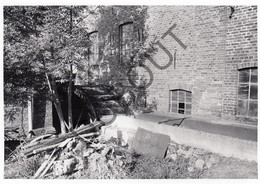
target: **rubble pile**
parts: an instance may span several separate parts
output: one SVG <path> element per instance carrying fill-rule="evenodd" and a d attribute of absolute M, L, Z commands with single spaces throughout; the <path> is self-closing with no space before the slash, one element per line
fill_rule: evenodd
<path fill-rule="evenodd" d="M 127 174 L 132 166 L 133 162 L 131 154 L 127 148 L 127 146 L 122 147 L 118 139 L 112 139 L 109 141 L 104 141 L 100 139 L 96 139 L 92 144 L 90 144 L 83 155 L 87 164 L 85 169 L 71 177 L 81 178 L 102 179 L 120 179 L 127 178 Z"/>
<path fill-rule="evenodd" d="M 98 127 L 103 126 L 98 122 L 91 124 L 82 126 L 75 130 L 64 135 L 56 136 L 48 134 L 38 137 L 20 147 L 20 153 L 23 157 L 19 157 L 16 161 L 6 166 L 5 178 L 34 178 L 85 179 L 161 179 L 168 179 L 201 178 L 203 175 L 208 177 L 210 170 L 214 170 L 218 164 L 227 160 L 219 155 L 200 149 L 184 145 L 178 144 L 172 141 L 168 144 L 165 158 L 156 157 L 148 154 L 137 154 L 132 148 L 130 149 L 127 144 L 120 139 L 112 138 L 108 140 L 104 140 L 104 136 L 100 135 Z"/>
<path fill-rule="evenodd" d="M 19 148 L 21 149 L 20 154 L 27 158 L 37 155 L 43 155 L 42 161 L 40 165 L 32 178 L 51 178 L 64 177 L 77 178 L 81 177 L 92 178 L 125 178 L 126 174 L 123 172 L 128 169 L 124 168 L 130 165 L 131 161 L 128 161 L 129 156 L 127 150 L 127 146 L 122 146 L 121 142 L 117 139 L 110 141 L 106 141 L 102 140 L 99 131 L 99 127 L 103 125 L 99 121 L 92 124 L 82 126 L 72 132 L 67 133 L 63 135 L 57 136 L 49 134 L 37 137 L 26 144 L 24 144 Z"/>
<path fill-rule="evenodd" d="M 45 153 L 45 158 L 46 158 L 33 177 L 36 178 L 44 177 L 52 168 L 58 174 L 62 174 L 66 173 L 71 172 L 74 167 L 79 168 L 84 168 L 84 163 L 83 159 L 79 159 L 79 157 L 75 157 L 80 153 L 79 147 L 81 146 L 81 149 L 83 149 L 82 145 L 86 144 L 82 140 L 89 141 L 89 139 L 99 135 L 98 129 L 103 125 L 99 122 L 95 122 L 86 126 L 82 126 L 76 129 L 71 132 L 59 136 L 48 134 L 38 137 L 26 144 L 23 144 L 20 148 L 20 154 L 27 158 L 41 153 Z M 75 138 L 81 139 L 80 144 L 76 144 Z M 71 150 L 74 144 L 78 145 L 74 148 L 76 149 Z M 55 163 L 60 163 L 59 166 L 63 166 L 62 168 L 57 166 L 59 165 Z M 77 153 L 77 155 L 73 155 L 72 159 L 72 153 Z"/>
<path fill-rule="evenodd" d="M 180 144 L 178 144 L 172 141 L 168 147 L 166 158 L 166 159 L 169 158 L 173 160 L 174 161 L 176 161 L 181 158 L 186 161 L 185 167 L 183 163 L 182 166 L 186 168 L 187 176 L 191 176 L 193 177 L 197 175 L 199 175 L 203 172 L 210 169 L 213 166 L 217 164 L 221 158 L 221 156 L 201 149 L 188 146 Z"/>
<path fill-rule="evenodd" d="M 105 142 L 100 139 L 100 137 L 94 138 L 87 142 L 77 137 L 70 140 L 65 147 L 61 150 L 59 154 L 53 163 L 53 165 L 46 177 L 51 178 L 91 178 L 95 179 L 110 178 L 126 178 L 125 167 L 127 164 L 126 148 L 121 147 L 114 142 Z"/>
<path fill-rule="evenodd" d="M 120 139 L 112 138 L 106 141 L 101 138 L 99 131 L 99 127 L 103 125 L 97 121 L 95 123 L 80 127 L 72 132 L 58 136 L 54 136 L 50 134 L 43 135 L 36 138 L 21 147 L 21 152 L 23 156 L 28 158 L 40 155 L 40 164 L 35 171 L 32 178 L 74 178 L 103 179 L 138 178 L 184 178 L 192 178 L 197 177 L 198 172 L 206 169 L 206 164 L 210 165 L 198 159 L 194 160 L 192 156 L 195 152 L 199 155 L 199 152 L 192 148 L 187 148 L 177 144 L 171 143 L 168 147 L 166 158 L 157 158 L 146 155 L 137 154 L 133 149 L 129 149 L 127 144 Z"/>

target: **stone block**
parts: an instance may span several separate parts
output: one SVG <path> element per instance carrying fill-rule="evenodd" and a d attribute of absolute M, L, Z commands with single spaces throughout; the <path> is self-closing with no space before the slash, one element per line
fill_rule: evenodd
<path fill-rule="evenodd" d="M 204 160 L 200 159 L 198 159 L 195 163 L 195 167 L 199 169 L 202 169 L 205 163 Z"/>
<path fill-rule="evenodd" d="M 86 150 L 87 146 L 86 144 L 83 140 L 79 140 L 79 141 L 73 150 L 74 153 L 78 155 L 81 155 L 79 154 L 83 155 L 81 154 Z"/>
<path fill-rule="evenodd" d="M 83 157 L 87 157 L 91 155 L 94 151 L 94 149 L 93 148 L 90 148 L 86 149 L 83 153 Z"/>
<path fill-rule="evenodd" d="M 54 169 L 54 174 L 57 176 L 63 175 L 71 172 L 74 171 L 75 167 L 77 163 L 76 157 L 75 159 L 74 157 L 69 159 L 63 160 L 59 160 L 54 162 L 54 166 L 53 169 L 54 167 L 53 171 Z"/>
<path fill-rule="evenodd" d="M 78 156 L 67 159 L 55 161 L 53 166 L 53 170 L 55 175 L 58 176 L 70 173 L 77 170 L 81 170 L 85 168 L 85 163 L 84 158 Z"/>
<path fill-rule="evenodd" d="M 194 168 L 193 167 L 189 167 L 187 168 L 188 172 L 194 172 Z"/>
<path fill-rule="evenodd" d="M 166 151 L 169 144 L 170 138 L 170 136 L 165 135 L 148 131 L 144 129 L 140 128 L 138 128 L 136 134 L 135 139 L 134 137 L 133 147 L 136 152 L 142 154 L 146 154 L 154 156 L 161 158 L 164 158 L 165 156 Z"/>

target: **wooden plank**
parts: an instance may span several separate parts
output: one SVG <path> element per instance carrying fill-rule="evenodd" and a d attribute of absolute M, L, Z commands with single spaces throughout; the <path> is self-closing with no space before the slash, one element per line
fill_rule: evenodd
<path fill-rule="evenodd" d="M 37 179 L 41 174 L 47 166 L 47 165 L 52 157 L 56 151 L 56 150 L 55 148 L 50 156 L 49 156 L 48 160 L 45 160 L 38 170 L 36 172 L 34 176 L 34 179 Z"/>
<path fill-rule="evenodd" d="M 79 129 L 73 130 L 73 131 L 66 134 L 60 136 L 60 137 L 49 140 L 46 140 L 42 143 L 38 144 L 23 151 L 23 152 L 25 156 L 29 156 L 33 154 L 36 154 L 40 152 L 45 151 L 52 149 L 53 149 L 58 146 L 61 142 L 69 138 L 75 137 L 76 136 L 80 136 L 80 135 L 85 133 L 95 128 L 103 125 L 103 124 L 99 122 L 95 122 L 97 123 L 90 124 L 86 126 L 78 128 Z M 91 134 L 91 136 L 97 135 L 95 134 Z"/>

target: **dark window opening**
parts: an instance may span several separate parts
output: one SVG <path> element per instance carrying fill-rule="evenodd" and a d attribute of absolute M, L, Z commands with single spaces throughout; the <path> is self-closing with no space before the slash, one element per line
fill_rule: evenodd
<path fill-rule="evenodd" d="M 257 118 L 258 111 L 257 107 L 258 101 L 258 97 L 257 95 L 258 91 L 258 87 L 257 80 L 258 82 L 257 75 L 257 68 L 246 68 L 248 69 L 243 69 L 238 71 L 239 75 L 238 76 L 238 94 L 237 111 L 237 115 L 243 117 L 250 117 Z"/>
<path fill-rule="evenodd" d="M 170 93 L 170 112 L 173 112 L 181 114 L 186 114 L 190 115 L 191 114 L 192 100 L 192 96 L 190 91 L 180 90 L 171 90 Z"/>
<path fill-rule="evenodd" d="M 180 108 L 184 109 L 185 103 L 179 103 L 179 108 Z"/>
<path fill-rule="evenodd" d="M 183 114 L 184 114 L 184 110 L 179 109 L 178 112 L 178 113 Z"/>
<path fill-rule="evenodd" d="M 33 127 L 32 127 L 33 129 L 42 128 L 45 126 L 45 122 L 46 108 L 46 99 L 42 96 L 38 94 L 36 94 L 35 96 L 34 94 L 33 105 Z"/>
<path fill-rule="evenodd" d="M 141 28 L 139 29 L 138 29 L 137 33 L 137 37 L 139 42 L 142 42 L 144 39 L 143 29 Z"/>

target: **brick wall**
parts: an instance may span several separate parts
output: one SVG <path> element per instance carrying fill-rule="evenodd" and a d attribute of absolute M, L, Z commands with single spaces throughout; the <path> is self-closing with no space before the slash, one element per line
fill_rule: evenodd
<path fill-rule="evenodd" d="M 238 76 L 238 69 L 240 69 L 257 66 L 257 6 L 234 6 L 234 11 L 231 17 L 232 9 L 228 6 L 151 6 L 145 7 L 145 11 L 137 13 L 141 9 L 138 7 L 114 6 L 116 7 L 108 7 L 99 18 L 99 23 L 90 25 L 91 30 L 97 30 L 99 35 L 100 64 L 108 62 L 111 73 L 115 74 L 120 66 L 118 65 L 119 59 L 119 25 L 130 20 L 134 23 L 134 31 L 144 27 L 146 45 L 157 40 L 157 52 L 152 56 L 152 60 L 159 66 L 164 66 L 172 62 L 168 67 L 161 69 L 152 64 L 151 60 L 147 59 L 145 63 L 151 70 L 153 74 L 153 84 L 147 89 L 148 93 L 147 101 L 150 103 L 155 100 L 157 103 L 157 111 L 169 112 L 170 90 L 182 89 L 192 92 L 192 116 L 220 117 L 226 119 L 240 120 L 237 116 Z M 251 121 L 250 118 L 241 120 L 246 123 L 257 124 L 255 120 Z M 126 78 L 126 73 L 122 76 L 116 75 L 116 80 Z M 112 55 L 106 54 L 108 48 L 114 50 Z M 114 45 L 106 41 L 112 36 Z M 170 29 L 172 34 L 164 34 Z"/>
<path fill-rule="evenodd" d="M 176 60 L 175 64 L 170 65 L 167 69 L 161 70 L 157 68 L 147 60 L 146 64 L 152 71 L 154 75 L 154 79 L 153 83 L 148 89 L 149 94 L 148 101 L 155 99 L 158 102 L 158 111 L 169 111 L 169 90 L 178 89 L 184 89 L 192 92 L 192 115 L 215 117 L 219 117 L 235 119 L 236 115 L 237 101 L 237 91 L 238 67 L 243 67 L 243 62 L 247 66 L 253 66 L 257 65 L 257 26 L 256 7 L 242 6 L 236 6 L 232 18 L 229 18 L 231 11 L 230 7 L 226 6 L 152 6 L 147 9 L 149 17 L 146 22 L 149 37 L 148 42 L 157 39 L 163 44 L 172 55 L 176 52 Z M 162 65 L 166 65 L 169 60 L 168 55 L 159 47 L 158 52 L 152 57 L 157 64 Z M 159 38 L 174 24 L 177 26 L 171 31 L 187 48 L 185 49 L 174 39 L 169 35 L 162 39 Z"/>
<path fill-rule="evenodd" d="M 257 66 L 257 6 L 236 6 L 233 18 L 228 20 L 227 26 L 226 41 L 226 73 L 224 82 L 225 86 L 224 98 L 223 103 L 223 115 L 235 116 L 237 111 L 237 91 L 238 69 L 250 67 Z M 254 122 L 255 125 L 258 122 Z"/>

